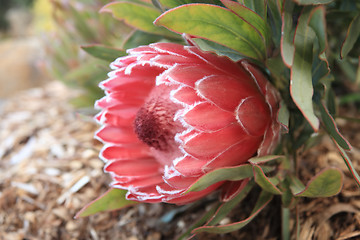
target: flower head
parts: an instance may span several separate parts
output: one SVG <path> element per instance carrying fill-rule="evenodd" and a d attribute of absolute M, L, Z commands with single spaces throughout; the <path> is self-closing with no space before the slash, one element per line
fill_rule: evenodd
<path fill-rule="evenodd" d="M 236 63 L 227 58 L 204 52 L 192 46 L 184 46 L 172 43 L 158 43 L 131 49 L 128 56 L 119 58 L 111 64 L 113 71 L 109 73 L 109 78 L 100 84 L 107 96 L 97 101 L 96 106 L 103 110 L 95 117 L 103 126 L 96 132 L 96 137 L 105 143 L 100 155 L 106 163 L 104 170 L 112 175 L 113 180 L 112 187 L 128 190 L 127 199 L 148 202 L 165 202 L 183 204 L 194 201 L 222 186 L 225 198 L 230 197 L 244 185 L 240 182 L 220 182 L 200 191 L 183 194 L 194 182 L 206 173 L 215 169 L 242 164 L 255 155 L 260 156 L 270 154 L 278 142 L 280 125 L 277 120 L 279 97 L 278 92 L 268 81 L 261 71 L 245 60 Z"/>

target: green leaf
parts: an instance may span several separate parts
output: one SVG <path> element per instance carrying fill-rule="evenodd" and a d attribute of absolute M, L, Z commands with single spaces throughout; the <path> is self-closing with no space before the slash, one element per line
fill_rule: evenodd
<path fill-rule="evenodd" d="M 266 1 L 262 0 L 238 0 L 239 3 L 254 11 L 255 12 L 265 20 L 266 20 Z"/>
<path fill-rule="evenodd" d="M 153 25 L 153 21 L 162 13 L 155 8 L 140 4 L 136 3 L 129 2 L 123 1 L 125 2 L 116 2 L 110 3 L 104 6 L 99 12 L 107 12 L 112 13 L 115 18 L 120 20 L 124 20 L 124 22 L 140 30 L 151 33 L 171 37 L 175 37 L 177 36 L 165 29 L 157 27 L 158 26 Z"/>
<path fill-rule="evenodd" d="M 298 192 L 299 188 L 298 190 L 292 193 L 296 196 L 301 197 L 308 197 L 312 198 L 319 197 L 328 197 L 336 195 L 340 192 L 343 184 L 343 176 L 342 172 L 338 169 L 333 168 L 329 168 L 322 171 L 312 178 L 309 182 L 305 188 Z"/>
<path fill-rule="evenodd" d="M 222 0 L 222 3 L 229 9 L 245 21 L 252 25 L 260 34 L 264 40 L 265 46 L 269 46 L 270 42 L 270 31 L 267 24 L 263 18 L 256 13 L 251 10 L 243 5 L 239 4 L 239 3 L 228 0 Z M 264 0 L 263 2 L 262 0 L 263 4 L 264 6 Z"/>
<path fill-rule="evenodd" d="M 163 6 L 167 8 L 174 8 L 181 5 L 192 3 L 194 1 L 188 0 L 158 0 L 159 3 Z"/>
<path fill-rule="evenodd" d="M 278 183 L 278 179 L 274 178 L 268 178 L 263 171 L 260 166 L 254 164 L 253 166 L 254 174 L 254 178 L 256 183 L 264 190 L 269 192 L 273 194 L 282 194 L 282 193 L 276 186 Z"/>
<path fill-rule="evenodd" d="M 319 121 L 314 112 L 312 98 L 313 94 L 312 75 L 313 44 L 315 36 L 314 32 L 308 25 L 308 14 L 305 12 L 300 16 L 297 28 L 295 34 L 295 53 L 292 67 L 291 68 L 291 73 L 290 90 L 292 98 L 295 103 L 304 116 L 310 124 L 314 131 L 318 131 L 319 127 Z"/>
<path fill-rule="evenodd" d="M 280 106 L 280 107 L 278 115 L 278 121 L 282 124 L 280 125 L 284 126 L 288 131 L 289 125 L 290 114 L 284 101 L 282 100 L 281 99 Z"/>
<path fill-rule="evenodd" d="M 254 157 L 248 160 L 251 164 L 260 164 L 267 163 L 274 160 L 278 159 L 283 156 L 277 155 L 265 155 L 267 156 L 258 157 Z"/>
<path fill-rule="evenodd" d="M 296 2 L 301 5 L 311 5 L 326 4 L 333 2 L 335 0 L 293 0 Z"/>
<path fill-rule="evenodd" d="M 204 189 L 218 182 L 227 180 L 230 181 L 237 181 L 245 179 L 253 176 L 252 166 L 249 164 L 240 165 L 240 166 L 220 168 L 213 170 L 201 177 L 194 183 L 189 188 L 186 193 L 193 191 L 199 191 Z"/>
<path fill-rule="evenodd" d="M 214 233 L 226 233 L 238 230 L 244 227 L 255 218 L 268 203 L 272 200 L 273 196 L 273 195 L 268 192 L 264 191 L 262 191 L 256 203 L 254 208 L 251 213 L 249 217 L 241 221 L 225 225 L 217 226 L 206 226 L 200 227 L 194 230 L 193 233 L 207 232 Z"/>
<path fill-rule="evenodd" d="M 343 58 L 347 56 L 350 51 L 353 47 L 360 35 L 360 14 L 358 14 L 352 21 L 349 26 L 346 36 L 341 49 L 341 58 Z"/>
<path fill-rule="evenodd" d="M 115 60 L 117 58 L 126 55 L 126 51 L 119 49 L 105 46 L 101 45 L 94 44 L 92 45 L 81 46 L 82 49 L 94 57 L 107 61 L 111 62 Z"/>
<path fill-rule="evenodd" d="M 208 51 L 213 52 L 220 56 L 226 56 L 233 60 L 234 61 L 238 61 L 244 58 L 244 57 L 234 50 L 226 47 L 222 45 L 218 44 L 214 42 L 203 39 L 197 38 L 193 38 L 191 39 L 201 50 L 206 51 Z"/>
<path fill-rule="evenodd" d="M 316 35 L 318 40 L 320 52 L 320 59 L 325 60 L 326 60 L 326 56 L 322 54 L 326 52 L 327 46 L 327 33 L 326 28 L 325 11 L 326 11 L 324 6 L 318 6 L 311 11 L 309 18 L 309 26 L 312 28 Z"/>
<path fill-rule="evenodd" d="M 266 55 L 265 46 L 260 34 L 249 24 L 232 12 L 224 8 L 218 6 L 205 4 L 188 4 L 172 9 L 162 14 L 155 22 L 156 25 L 160 25 L 180 34 L 186 33 L 195 37 L 206 39 L 225 46 L 237 51 L 242 55 L 259 60 L 264 60 Z"/>
<path fill-rule="evenodd" d="M 305 185 L 296 177 L 294 175 L 290 175 L 292 176 L 289 176 L 290 185 L 289 185 L 291 192 L 295 195 L 296 193 L 300 193 L 301 192 L 305 189 Z"/>
<path fill-rule="evenodd" d="M 338 144 L 333 138 L 333 140 L 335 144 L 339 150 L 343 159 L 349 170 L 351 174 L 355 180 L 359 187 L 360 187 L 360 177 L 352 163 L 350 159 L 342 147 L 338 145 Z"/>
<path fill-rule="evenodd" d="M 294 35 L 292 26 L 293 24 L 293 11 L 295 4 L 291 1 L 285 1 L 284 10 L 282 14 L 282 25 L 281 44 L 280 42 L 281 50 L 281 55 L 283 59 L 284 64 L 288 67 L 290 68 L 292 66 L 295 50 L 293 42 L 294 40 Z"/>
<path fill-rule="evenodd" d="M 343 149 L 347 150 L 351 150 L 351 146 L 349 142 L 343 137 L 339 131 L 333 118 L 332 117 L 324 104 L 325 103 L 320 103 L 319 106 L 321 114 L 321 117 L 325 126 L 326 129 L 331 136 Z"/>
<path fill-rule="evenodd" d="M 328 44 L 327 41 L 327 35 L 325 15 L 325 11 L 326 11 L 324 6 L 318 6 L 311 11 L 309 19 L 309 25 L 313 30 L 316 35 L 318 41 L 319 49 L 317 50 L 318 56 L 314 58 L 313 65 L 313 83 L 315 86 L 317 82 L 324 77 L 330 72 L 329 64 L 326 56 L 326 52 Z"/>
<path fill-rule="evenodd" d="M 267 23 L 268 21 L 272 31 L 272 36 L 273 42 L 278 49 L 280 46 L 281 33 L 282 23 L 281 10 L 283 9 L 281 0 L 268 0 L 268 18 Z"/>
<path fill-rule="evenodd" d="M 105 193 L 101 196 L 90 203 L 83 208 L 76 214 L 75 218 L 84 217 L 85 217 L 104 211 L 110 211 L 119 209 L 137 204 L 137 202 L 133 201 L 126 200 L 125 196 L 127 192 L 126 190 L 111 188 Z"/>

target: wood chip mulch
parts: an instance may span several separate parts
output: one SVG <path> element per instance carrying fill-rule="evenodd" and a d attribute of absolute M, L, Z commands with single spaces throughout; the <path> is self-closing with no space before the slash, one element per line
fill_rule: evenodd
<path fill-rule="evenodd" d="M 67 101 L 76 94 L 58 82 L 51 82 L 42 88 L 27 90 L 0 104 L 0 240 L 34 239 L 108 239 L 151 240 L 174 239 L 182 233 L 206 211 L 206 205 L 201 202 L 192 206 L 183 208 L 167 204 L 141 204 L 119 211 L 101 213 L 82 219 L 74 219 L 75 214 L 86 204 L 106 191 L 111 178 L 102 172 L 103 162 L 97 157 L 102 144 L 93 139 L 94 132 L 98 127 L 91 118 L 77 112 Z M 308 179 L 322 168 L 329 166 L 335 166 L 344 170 L 345 182 L 342 192 L 337 196 L 324 199 L 302 199 L 292 213 L 299 212 L 301 225 L 300 232 L 300 239 L 340 240 L 349 239 L 360 239 L 360 192 L 354 181 L 350 176 L 344 163 L 330 139 L 324 138 L 320 145 L 301 154 L 300 175 Z M 251 223 L 241 231 L 223 235 L 199 235 L 196 239 L 280 239 L 281 231 L 280 200 L 276 197 L 265 210 Z M 341 130 L 355 147 L 350 155 L 356 168 L 360 171 L 360 144 L 359 123 L 339 122 Z M 250 195 L 246 201 L 232 212 L 222 223 L 242 220 L 251 209 L 245 205 L 255 197 Z M 175 212 L 175 217 L 166 219 L 166 214 Z M 295 230 L 293 219 L 290 223 L 294 235 Z M 211 196 L 206 201 L 211 201 L 215 196 Z"/>

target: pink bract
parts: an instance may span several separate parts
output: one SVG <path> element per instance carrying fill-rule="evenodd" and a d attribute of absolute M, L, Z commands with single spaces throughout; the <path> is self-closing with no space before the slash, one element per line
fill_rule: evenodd
<path fill-rule="evenodd" d="M 245 182 L 220 182 L 201 191 L 184 194 L 191 184 L 208 172 L 215 169 L 243 164 L 251 157 L 269 155 L 278 143 L 280 127 L 277 117 L 279 101 L 279 94 L 260 70 L 246 60 L 236 63 L 225 57 L 220 57 L 210 53 L 203 52 L 193 46 L 184 46 L 172 43 L 158 43 L 131 49 L 128 56 L 118 58 L 111 65 L 113 71 L 109 73 L 109 78 L 99 85 L 105 90 L 106 96 L 96 102 L 96 107 L 102 109 L 95 119 L 102 125 L 95 136 L 105 144 L 99 156 L 106 162 L 104 170 L 110 173 L 113 179 L 112 187 L 128 190 L 127 199 L 145 202 L 162 202 L 185 204 L 196 200 L 221 187 L 225 198 L 231 197 L 243 187 Z"/>

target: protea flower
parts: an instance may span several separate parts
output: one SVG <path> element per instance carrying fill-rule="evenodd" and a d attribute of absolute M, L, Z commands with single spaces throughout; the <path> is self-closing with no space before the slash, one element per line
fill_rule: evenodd
<path fill-rule="evenodd" d="M 131 49 L 128 56 L 119 58 L 111 64 L 113 71 L 109 73 L 109 78 L 100 84 L 107 96 L 97 101 L 96 106 L 103 110 L 95 118 L 103 125 L 96 133 L 97 138 L 105 143 L 100 155 L 106 163 L 104 170 L 112 175 L 114 188 L 128 189 L 127 199 L 146 202 L 165 202 L 183 204 L 194 201 L 221 187 L 225 198 L 230 198 L 245 184 L 241 182 L 220 182 L 201 191 L 184 194 L 191 184 L 208 172 L 218 168 L 239 165 L 256 155 L 260 156 L 270 154 L 278 142 L 280 125 L 277 120 L 279 98 L 278 93 L 258 69 L 246 60 L 236 63 L 227 58 L 204 52 L 193 46 L 186 46 L 170 43 L 156 43 Z"/>

